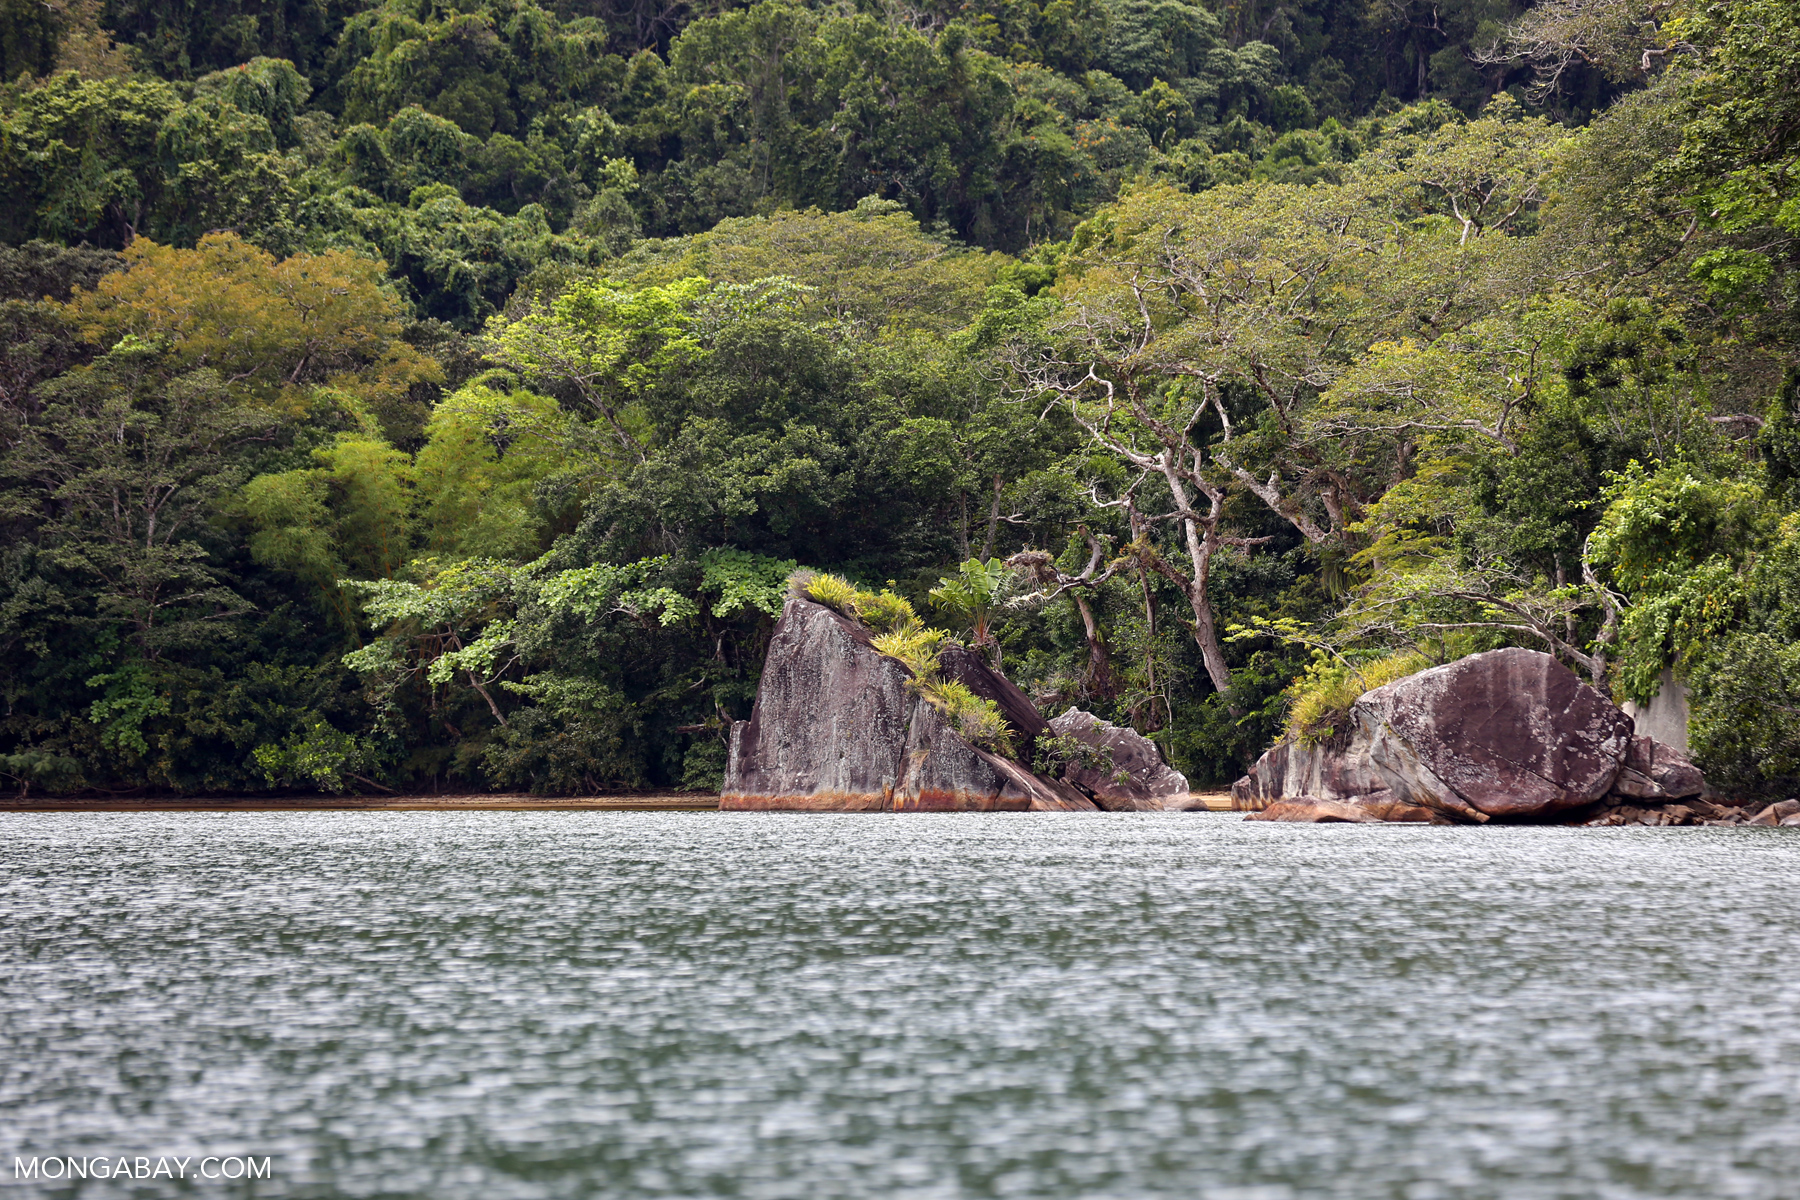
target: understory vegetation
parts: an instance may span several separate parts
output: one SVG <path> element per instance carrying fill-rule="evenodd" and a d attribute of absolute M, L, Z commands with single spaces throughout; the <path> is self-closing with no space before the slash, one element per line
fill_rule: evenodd
<path fill-rule="evenodd" d="M 1548 651 L 1620 700 L 1647 701 L 1669 679 L 1692 688 L 1695 757 L 1720 785 L 1750 796 L 1800 792 L 1800 6 L 1789 0 L 1379 0 L 773 1 L 700 5 L 593 0 L 0 1 L 0 781 L 25 792 L 716 788 L 790 586 L 863 622 L 974 741 L 1004 750 L 1005 723 L 932 669 L 942 639 L 955 636 L 1016 680 L 1047 713 L 1074 704 L 1146 732 L 1198 786 L 1229 781 L 1278 737 L 1332 738 L 1361 692 L 1415 668 L 1507 644 Z"/>

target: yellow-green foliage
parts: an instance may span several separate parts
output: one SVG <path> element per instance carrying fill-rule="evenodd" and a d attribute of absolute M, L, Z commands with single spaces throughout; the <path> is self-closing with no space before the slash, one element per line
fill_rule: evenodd
<path fill-rule="evenodd" d="M 860 590 L 847 581 L 834 575 L 797 572 L 790 583 L 795 592 L 879 631 L 870 641 L 875 650 L 904 664 L 914 675 L 911 685 L 949 719 L 956 731 L 969 742 L 1010 758 L 1017 756 L 1004 718 L 995 702 L 975 696 L 965 685 L 941 678 L 938 651 L 948 634 L 944 630 L 924 627 L 907 600 L 887 590 L 877 593 Z"/>
<path fill-rule="evenodd" d="M 854 618 L 857 589 L 845 579 L 829 574 L 817 574 L 804 582 L 805 593 L 807 597 L 834 610 L 845 616 Z"/>
<path fill-rule="evenodd" d="M 945 715 L 959 734 L 971 743 L 1008 758 L 1016 757 L 1008 725 L 995 702 L 977 696 L 960 682 L 931 677 L 919 680 L 917 686 L 922 695 Z"/>
<path fill-rule="evenodd" d="M 1009 727 L 995 702 L 977 696 L 962 683 L 941 678 L 938 652 L 948 635 L 944 630 L 924 627 L 908 608 L 905 622 L 885 633 L 872 637 L 871 644 L 878 652 L 902 662 L 915 676 L 909 685 L 947 717 L 955 730 L 971 743 L 1009 758 L 1017 757 Z"/>
<path fill-rule="evenodd" d="M 797 572 L 793 581 L 797 593 L 833 609 L 842 615 L 857 620 L 876 632 L 885 632 L 917 625 L 918 620 L 910 602 L 886 589 L 878 593 L 858 589 L 850 582 L 834 575 Z"/>
<path fill-rule="evenodd" d="M 533 498 L 535 486 L 567 464 L 561 438 L 568 422 L 555 400 L 520 389 L 504 393 L 477 381 L 438 402 L 426 424 L 426 444 L 415 454 L 414 473 L 420 529 L 428 552 L 453 557 L 491 557 L 530 561 L 549 549 L 549 530 Z"/>
<path fill-rule="evenodd" d="M 892 631 L 918 625 L 918 619 L 910 603 L 904 598 L 884 589 L 881 593 L 857 592 L 854 601 L 857 616 L 871 629 L 879 631 Z"/>
<path fill-rule="evenodd" d="M 1288 690 L 1290 705 L 1287 734 L 1289 740 L 1311 745 L 1327 740 L 1343 726 L 1352 705 L 1366 692 L 1430 666 L 1430 660 L 1418 652 L 1408 651 L 1356 666 L 1319 656 Z"/>
<path fill-rule="evenodd" d="M 924 627 L 915 621 L 872 638 L 870 643 L 878 652 L 902 662 L 920 679 L 935 677 L 939 668 L 937 651 L 947 635 L 943 630 Z"/>

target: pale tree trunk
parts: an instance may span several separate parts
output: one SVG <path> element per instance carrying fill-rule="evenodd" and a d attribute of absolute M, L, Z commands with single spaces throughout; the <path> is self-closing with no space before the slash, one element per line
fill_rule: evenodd
<path fill-rule="evenodd" d="M 1114 688 L 1109 658 L 1092 609 L 1087 600 L 1079 591 L 1072 596 L 1083 623 L 1085 639 L 1089 650 L 1089 664 L 1085 686 L 1090 695 L 1105 698 L 1113 696 Z"/>
<path fill-rule="evenodd" d="M 1002 495 L 1002 474 L 995 473 L 992 482 L 992 499 L 981 559 L 984 562 L 988 561 L 993 555 L 998 523 L 1000 519 L 1000 511 Z"/>

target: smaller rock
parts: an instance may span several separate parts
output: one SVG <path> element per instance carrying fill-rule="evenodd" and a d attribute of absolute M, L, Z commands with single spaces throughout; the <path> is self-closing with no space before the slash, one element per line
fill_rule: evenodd
<path fill-rule="evenodd" d="M 1783 818 L 1780 823 L 1781 827 L 1800 827 L 1800 813 L 1796 813 Z"/>
<path fill-rule="evenodd" d="M 1686 756 L 1674 748 L 1649 737 L 1634 736 L 1629 745 L 1619 773 L 1611 788 L 1614 794 L 1648 800 L 1682 799 L 1701 795 L 1706 784 L 1703 775 Z"/>
<path fill-rule="evenodd" d="M 1279 801 L 1259 812 L 1254 812 L 1246 817 L 1246 821 L 1272 821 L 1302 823 L 1380 823 L 1380 819 L 1357 805 L 1308 797 L 1300 797 L 1295 799 Z"/>
<path fill-rule="evenodd" d="M 1156 745 L 1132 729 L 1111 724 L 1073 706 L 1047 724 L 1050 732 L 1059 737 L 1073 737 L 1089 746 L 1109 752 L 1114 769 L 1110 772 L 1070 763 L 1061 777 L 1092 795 L 1099 806 L 1110 811 L 1165 811 L 1168 799 L 1189 794 L 1188 779 L 1165 764 Z"/>
<path fill-rule="evenodd" d="M 1210 792 L 1206 793 L 1190 793 L 1175 794 L 1164 797 L 1162 811 L 1171 812 L 1194 812 L 1233 811 L 1229 793 Z"/>
<path fill-rule="evenodd" d="M 1782 820 L 1800 813 L 1800 799 L 1787 799 L 1768 806 L 1762 811 L 1776 814 L 1777 820 Z"/>

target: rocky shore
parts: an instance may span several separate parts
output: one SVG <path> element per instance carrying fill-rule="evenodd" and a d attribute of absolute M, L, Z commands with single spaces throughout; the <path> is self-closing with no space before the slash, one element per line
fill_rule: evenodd
<path fill-rule="evenodd" d="M 960 646 L 946 646 L 937 658 L 943 675 L 997 708 L 1010 736 L 1011 755 L 971 742 L 915 685 L 915 675 L 905 664 L 876 650 L 868 627 L 822 604 L 798 597 L 788 599 L 773 635 L 751 718 L 734 724 L 720 806 L 724 810 L 919 812 L 974 811 L 1156 811 L 1189 794 L 1187 780 L 1164 764 L 1155 746 L 1133 731 L 1116 727 L 1075 708 L 1047 723 L 1025 695 L 978 654 Z M 1047 739 L 1071 739 L 1093 749 L 1104 770 L 1073 759 L 1046 770 L 1040 750 Z"/>
<path fill-rule="evenodd" d="M 1272 748 L 1232 787 L 1233 798 L 1246 807 L 1262 806 L 1250 819 L 1307 822 L 1553 823 L 1593 825 L 1800 824 L 1800 800 L 1741 807 L 1714 793 L 1683 751 L 1633 731 L 1632 717 L 1548 654 L 1509 647 L 1417 673 L 1366 693 L 1351 707 L 1343 733 L 1314 744 L 1286 741 Z"/>
<path fill-rule="evenodd" d="M 1316 742 L 1284 741 L 1271 748 L 1230 790 L 1230 806 L 1260 821 L 1365 823 L 1800 826 L 1800 800 L 1740 805 L 1710 789 L 1702 773 L 1680 749 L 1634 731 L 1633 717 L 1548 654 L 1513 647 L 1472 656 L 1376 687 L 1353 703 L 1339 730 Z M 933 680 L 951 682 L 989 706 L 1006 735 L 977 742 L 900 658 L 882 652 L 871 629 L 838 609 L 797 594 L 788 600 L 774 633 L 752 716 L 733 725 L 720 809 L 865 812 L 1214 810 L 1143 736 L 1074 707 L 1047 721 L 1024 694 L 974 650 L 948 643 L 930 664 Z"/>

